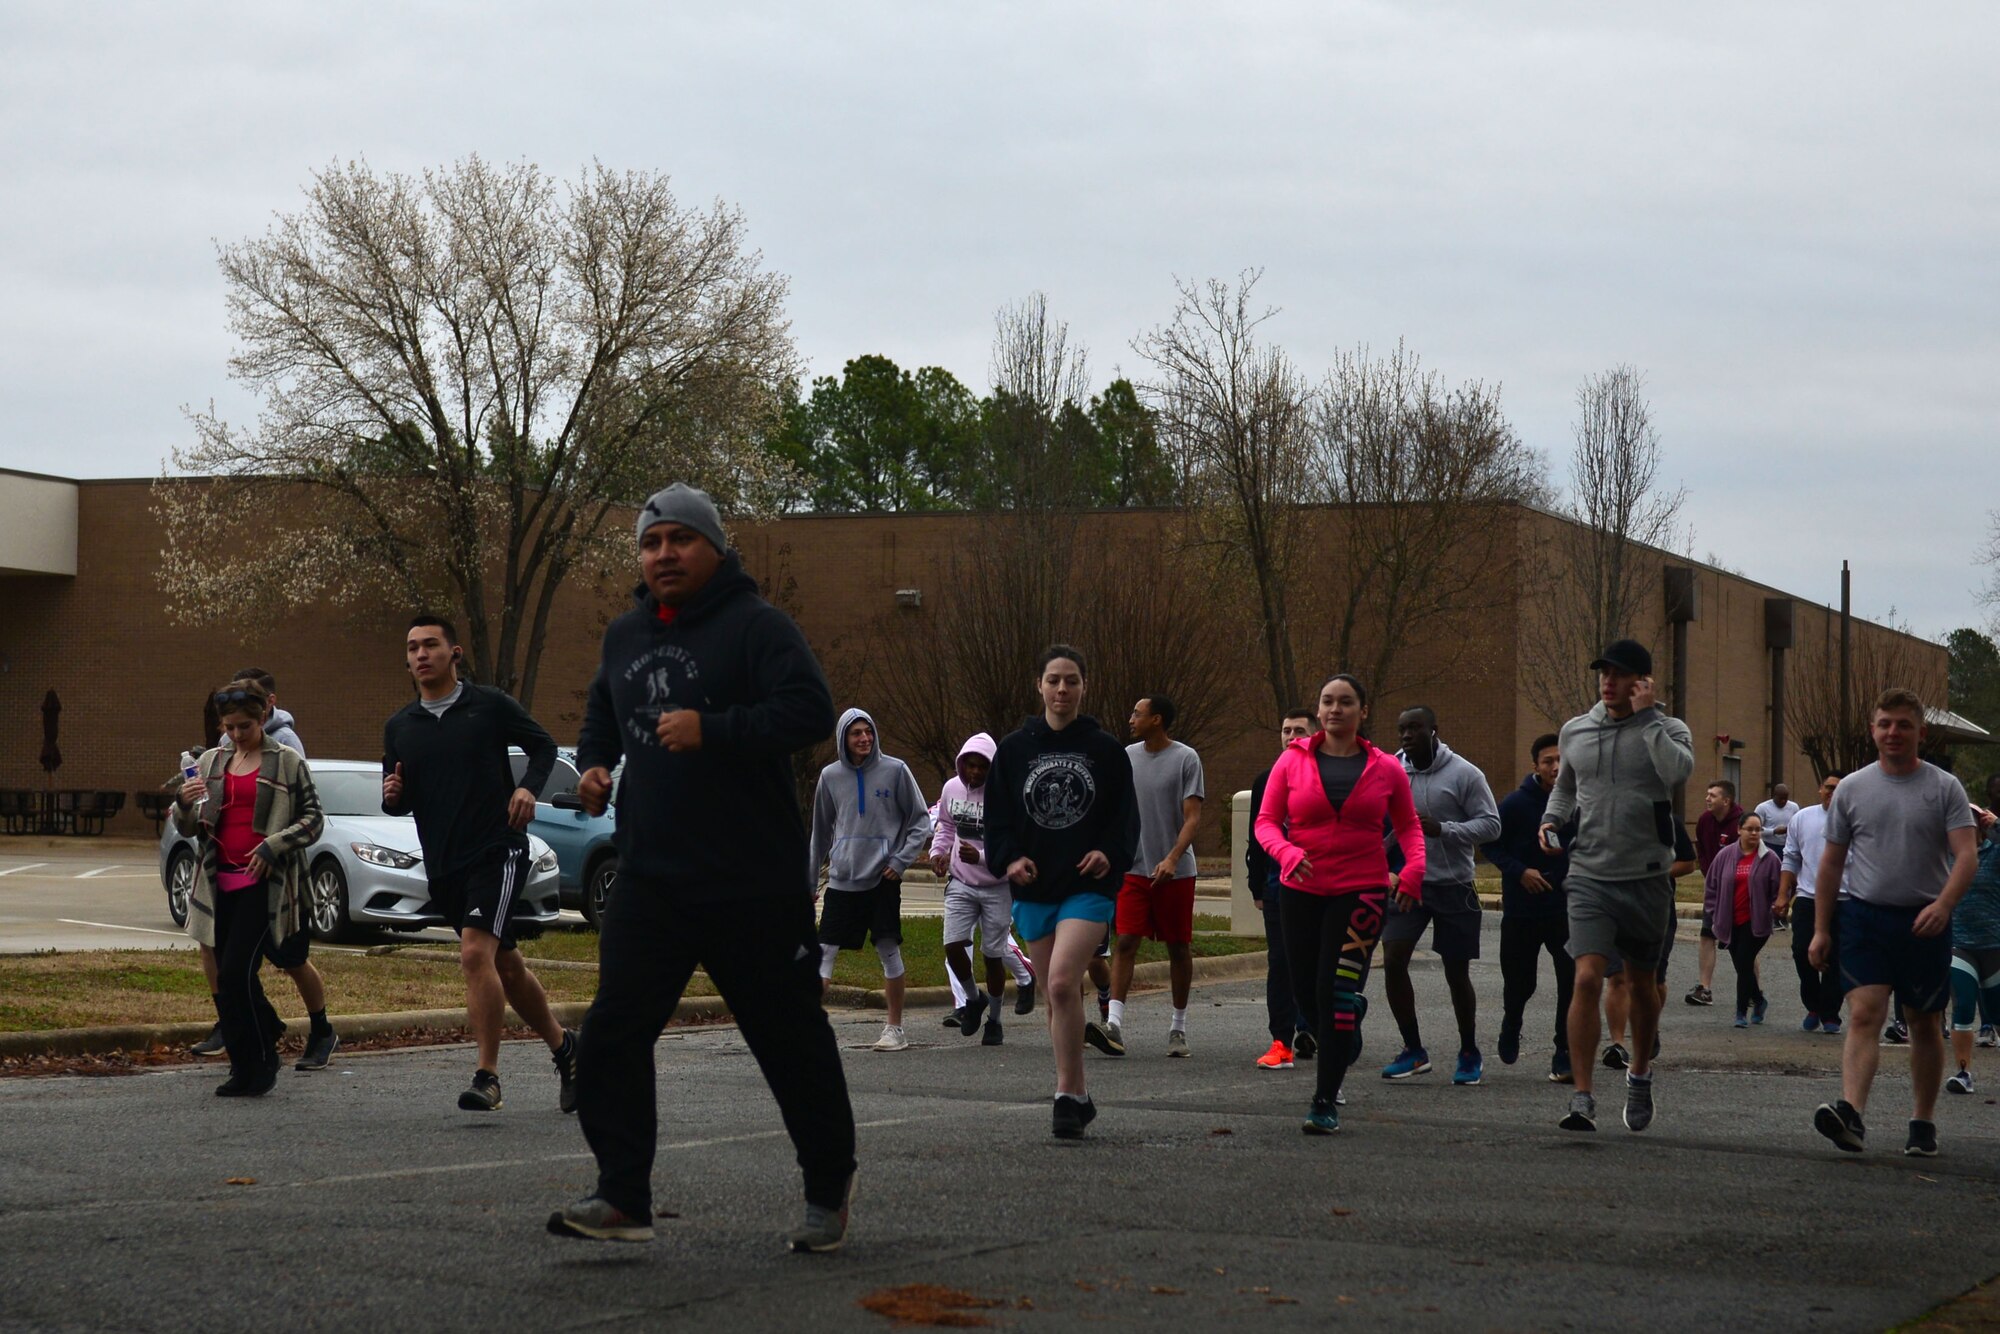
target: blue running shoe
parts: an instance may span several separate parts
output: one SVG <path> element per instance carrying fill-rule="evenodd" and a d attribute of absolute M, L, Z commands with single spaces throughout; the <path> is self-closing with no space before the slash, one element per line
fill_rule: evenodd
<path fill-rule="evenodd" d="M 1337 1133 L 1340 1127 L 1336 1106 L 1315 1098 L 1302 1124 L 1302 1132 L 1309 1135 L 1331 1135 Z"/>
<path fill-rule="evenodd" d="M 1453 1078 L 1454 1086 L 1470 1086 L 1479 1084 L 1483 1076 L 1483 1057 L 1477 1048 L 1468 1048 L 1459 1054 Z"/>
<path fill-rule="evenodd" d="M 1843 1025 L 1839 1017 L 1833 1018 L 1822 1018 L 1820 1028 L 1822 1034 L 1838 1036 L 1843 1034 Z"/>
<path fill-rule="evenodd" d="M 1392 1080 L 1404 1079 L 1415 1075 L 1429 1072 L 1431 1068 L 1426 1049 L 1421 1048 L 1404 1048 L 1395 1059 L 1382 1069 L 1382 1078 Z"/>
<path fill-rule="evenodd" d="M 1805 1032 L 1816 1032 L 1821 1028 L 1821 1022 L 1819 1016 L 1808 1012 L 1801 1021 L 1801 1030 Z"/>
<path fill-rule="evenodd" d="M 1768 1011 L 1768 999 L 1760 995 L 1754 1000 L 1751 1012 L 1751 1022 L 1759 1026 L 1765 1022 Z"/>
<path fill-rule="evenodd" d="M 1741 1011 L 1737 1011 L 1734 1018 L 1733 1027 L 1741 1029 L 1749 1027 L 1749 1021 L 1745 1012 Z"/>

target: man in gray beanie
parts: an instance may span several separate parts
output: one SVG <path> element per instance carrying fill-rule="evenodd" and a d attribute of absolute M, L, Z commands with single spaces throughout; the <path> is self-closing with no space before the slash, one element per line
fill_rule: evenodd
<path fill-rule="evenodd" d="M 578 1114 L 599 1169 L 595 1191 L 551 1216 L 548 1230 L 559 1236 L 634 1243 L 651 1240 L 656 1124 L 655 1044 L 696 967 L 719 989 L 777 1101 L 804 1176 L 805 1218 L 790 1240 L 797 1251 L 832 1251 L 844 1240 L 855 1164 L 855 1128 L 836 1039 L 821 1003 L 808 840 L 793 781 L 792 756 L 833 732 L 834 713 L 828 685 L 798 625 L 764 600 L 726 541 L 717 508 L 703 492 L 677 483 L 649 499 L 636 522 L 642 579 L 634 608 L 608 626 L 578 745 L 579 798 L 593 814 L 606 809 L 614 766 L 624 763 L 616 813 L 620 874 L 602 918 L 598 992 L 583 1023 L 578 1052 Z"/>

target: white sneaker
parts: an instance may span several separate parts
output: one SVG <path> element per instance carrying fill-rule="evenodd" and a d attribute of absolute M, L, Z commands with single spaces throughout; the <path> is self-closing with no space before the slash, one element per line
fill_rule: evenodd
<path fill-rule="evenodd" d="M 893 1052 L 905 1050 L 910 1045 L 902 1025 L 885 1025 L 881 1035 L 873 1045 L 872 1050 L 883 1052 Z"/>

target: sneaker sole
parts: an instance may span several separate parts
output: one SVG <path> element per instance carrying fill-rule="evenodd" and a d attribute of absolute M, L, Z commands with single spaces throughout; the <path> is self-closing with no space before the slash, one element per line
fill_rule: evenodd
<path fill-rule="evenodd" d="M 1945 1092 L 1962 1095 L 1970 1095 L 1975 1091 L 1973 1088 L 1961 1085 L 1949 1079 L 1945 1085 Z"/>
<path fill-rule="evenodd" d="M 1906 1145 L 1903 1152 L 1905 1156 L 1935 1158 L 1938 1154 L 1938 1149 L 1934 1146 Z"/>
<path fill-rule="evenodd" d="M 1385 1080 L 1399 1080 L 1413 1077 L 1421 1074 L 1430 1073 L 1431 1066 L 1427 1063 L 1407 1071 L 1401 1072 L 1392 1072 L 1385 1070 L 1382 1076 Z"/>
<path fill-rule="evenodd" d="M 1165 1054 L 1170 1058 L 1186 1058 L 1192 1054 L 1188 1049 L 1182 1048 L 1170 1048 Z"/>
<path fill-rule="evenodd" d="M 459 1097 L 458 1106 L 460 1110 L 484 1112 L 498 1111 L 504 1107 L 504 1099 L 497 1100 L 489 1104 L 482 1100 L 473 1100 L 469 1095 L 463 1094 Z"/>
<path fill-rule="evenodd" d="M 1813 1123 L 1816 1130 L 1842 1150 L 1849 1152 L 1863 1152 L 1863 1142 L 1855 1137 L 1835 1109 L 1828 1105 L 1823 1105 L 1816 1110 Z"/>
<path fill-rule="evenodd" d="M 1454 1075 L 1452 1083 L 1456 1087 L 1470 1087 L 1480 1085 L 1483 1081 L 1483 1076 L 1470 1078 Z"/>
<path fill-rule="evenodd" d="M 1255 1063 L 1258 1068 L 1268 1070 L 1284 1070 L 1294 1068 L 1294 1063 L 1290 1061 L 1279 1063 L 1268 1063 L 1261 1060 Z"/>
<path fill-rule="evenodd" d="M 1126 1054 L 1123 1044 L 1113 1042 L 1101 1026 L 1086 1025 L 1085 1038 L 1087 1044 L 1108 1056 L 1122 1057 Z"/>
<path fill-rule="evenodd" d="M 1559 1128 L 1566 1131 L 1579 1132 L 1594 1132 L 1597 1128 L 1594 1118 L 1572 1111 L 1564 1116 L 1559 1123 Z"/>
<path fill-rule="evenodd" d="M 1563 1074 L 1552 1072 L 1548 1076 L 1548 1082 L 1563 1085 L 1572 1085 L 1574 1081 L 1573 1073 Z"/>
<path fill-rule="evenodd" d="M 899 1044 L 887 1045 L 879 1043 L 871 1045 L 870 1050 L 878 1052 L 891 1053 L 904 1051 L 909 1049 L 910 1044 L 906 1041 Z"/>
<path fill-rule="evenodd" d="M 635 1244 L 651 1242 L 654 1238 L 654 1231 L 650 1226 L 635 1227 L 596 1228 L 568 1219 L 559 1210 L 548 1219 L 547 1230 L 551 1235 L 564 1238 Z"/>
<path fill-rule="evenodd" d="M 1320 1136 L 1325 1137 L 1332 1136 L 1338 1133 L 1339 1129 L 1338 1125 L 1327 1127 L 1316 1124 L 1310 1121 L 1302 1122 L 1302 1133 L 1312 1136 Z"/>

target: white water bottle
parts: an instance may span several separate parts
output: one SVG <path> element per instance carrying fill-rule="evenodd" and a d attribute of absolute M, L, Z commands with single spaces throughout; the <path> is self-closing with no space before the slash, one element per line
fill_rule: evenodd
<path fill-rule="evenodd" d="M 192 781 L 200 777 L 200 771 L 198 757 L 190 750 L 184 750 L 180 758 L 181 772 L 184 782 Z M 206 797 L 200 802 L 196 804 L 197 811 L 205 805 Z"/>

